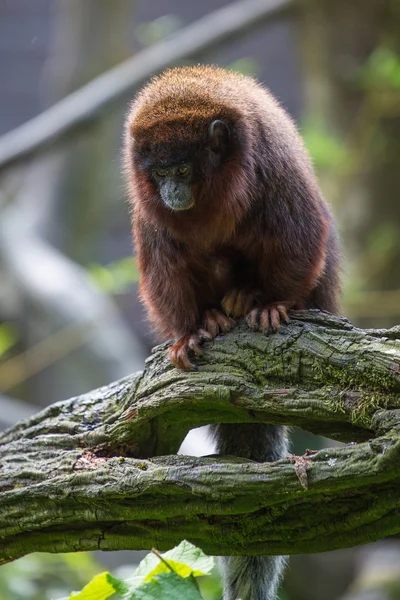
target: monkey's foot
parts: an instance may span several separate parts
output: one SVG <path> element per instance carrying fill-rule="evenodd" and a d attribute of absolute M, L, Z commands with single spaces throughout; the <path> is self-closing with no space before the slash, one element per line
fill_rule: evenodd
<path fill-rule="evenodd" d="M 197 332 L 183 336 L 174 343 L 168 350 L 171 362 L 178 368 L 187 371 L 194 370 L 195 366 L 191 363 L 188 354 L 191 349 L 196 355 L 201 355 L 202 353 L 200 346 L 204 341 L 209 341 L 214 338 L 209 332 L 203 329 L 199 329 Z"/>
<path fill-rule="evenodd" d="M 265 306 L 257 306 L 247 314 L 246 321 L 249 327 L 255 331 L 259 330 L 266 334 L 276 332 L 280 327 L 281 322 L 288 323 L 289 319 L 287 312 L 287 309 L 292 307 L 292 303 L 286 302 L 277 302 L 268 304 Z"/>
<path fill-rule="evenodd" d="M 244 290 L 234 289 L 225 295 L 221 303 L 223 309 L 226 314 L 235 318 L 245 317 L 257 302 L 257 292 L 253 290 L 243 289 Z"/>
<path fill-rule="evenodd" d="M 201 344 L 214 338 L 221 333 L 227 333 L 233 326 L 235 322 L 220 311 L 216 309 L 212 309 L 206 311 L 203 317 L 203 327 L 196 332 L 183 336 L 172 345 L 169 349 L 169 356 L 172 363 L 178 368 L 189 371 L 196 368 L 191 362 L 188 355 L 191 350 L 198 356 L 202 354 Z"/>

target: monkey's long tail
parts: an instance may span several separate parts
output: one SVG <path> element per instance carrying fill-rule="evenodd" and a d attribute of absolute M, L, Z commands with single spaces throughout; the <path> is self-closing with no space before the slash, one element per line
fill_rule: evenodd
<path fill-rule="evenodd" d="M 233 557 L 223 557 L 221 562 L 224 584 L 224 600 L 275 600 L 278 587 L 285 563 L 284 557 L 278 556 L 258 557 L 237 556 Z M 236 456 L 247 458 L 260 462 L 267 462 L 279 460 L 286 455 L 288 447 L 287 428 L 283 426 L 251 424 L 238 425 L 224 424 L 211 427 L 217 446 L 218 454 Z"/>

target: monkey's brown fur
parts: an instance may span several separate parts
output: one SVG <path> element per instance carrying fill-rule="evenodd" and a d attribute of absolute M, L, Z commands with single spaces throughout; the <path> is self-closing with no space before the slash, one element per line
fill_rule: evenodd
<path fill-rule="evenodd" d="M 125 142 L 125 164 L 133 209 L 134 233 L 141 275 L 140 292 L 153 327 L 164 338 L 175 338 L 169 354 L 176 366 L 186 369 L 193 367 L 187 355 L 190 348 L 200 354 L 199 343 L 231 328 L 232 318 L 248 317 L 249 326 L 267 332 L 278 328 L 281 320 L 287 320 L 286 308 L 314 307 L 337 313 L 339 290 L 339 258 L 336 235 L 330 212 L 320 193 L 307 153 L 292 121 L 268 91 L 249 78 L 214 67 L 187 67 L 169 70 L 151 81 L 136 97 L 128 115 Z M 195 203 L 192 209 L 176 212 L 164 205 L 146 166 L 149 160 L 161 165 L 182 161 L 188 158 L 196 165 L 198 176 L 193 185 Z M 215 166 L 210 158 L 208 133 L 210 124 L 215 119 L 221 119 L 229 127 L 229 145 L 219 165 Z"/>

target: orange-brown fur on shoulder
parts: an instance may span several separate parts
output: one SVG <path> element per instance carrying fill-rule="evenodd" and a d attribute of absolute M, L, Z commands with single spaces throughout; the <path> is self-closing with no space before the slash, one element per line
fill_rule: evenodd
<path fill-rule="evenodd" d="M 171 336 L 180 343 L 171 352 L 171 359 L 181 368 L 192 368 L 187 351 L 201 352 L 199 346 L 208 336 L 229 329 L 221 320 L 235 306 L 233 317 L 248 316 L 250 326 L 267 331 L 275 329 L 289 307 L 313 307 L 334 312 L 338 310 L 339 282 L 339 256 L 337 238 L 330 211 L 321 195 L 306 151 L 291 119 L 267 90 L 252 79 L 215 67 L 198 67 L 173 68 L 152 80 L 135 98 L 128 114 L 125 139 L 125 164 L 134 219 L 134 231 L 141 274 L 141 295 L 154 328 L 163 337 Z M 187 210 L 173 211 L 163 202 L 153 170 L 188 161 L 193 165 L 193 181 L 190 188 L 195 204 Z M 216 156 L 210 147 L 210 127 L 213 122 L 222 122 L 229 134 L 223 152 Z"/>

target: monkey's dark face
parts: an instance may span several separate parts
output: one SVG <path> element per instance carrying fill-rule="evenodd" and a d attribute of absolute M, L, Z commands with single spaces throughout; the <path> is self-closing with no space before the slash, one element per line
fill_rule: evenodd
<path fill-rule="evenodd" d="M 194 172 L 192 164 L 186 162 L 156 169 L 153 173 L 153 177 L 158 186 L 161 198 L 165 205 L 172 210 L 179 211 L 188 210 L 194 206 L 194 195 L 192 189 L 192 184 Z"/>
<path fill-rule="evenodd" d="M 193 127 L 192 132 L 186 124 L 184 132 L 176 123 L 156 125 L 141 135 L 141 132 L 135 132 L 135 139 L 133 143 L 133 157 L 136 170 L 146 173 L 149 183 L 157 188 L 159 198 L 165 207 L 173 211 L 188 211 L 196 205 L 199 195 L 196 191 L 202 188 L 201 184 L 212 176 L 214 171 L 218 168 L 229 153 L 231 144 L 231 131 L 229 125 L 221 119 L 214 119 L 207 125 L 200 127 Z M 161 127 L 165 130 L 161 136 Z"/>

